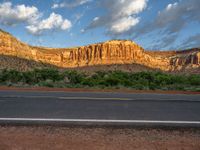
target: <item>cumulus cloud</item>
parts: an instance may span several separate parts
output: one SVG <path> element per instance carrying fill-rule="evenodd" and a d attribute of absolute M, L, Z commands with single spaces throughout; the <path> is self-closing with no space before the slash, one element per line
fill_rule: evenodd
<path fill-rule="evenodd" d="M 0 3 L 0 22 L 5 25 L 15 25 L 21 23 L 34 23 L 41 15 L 36 7 L 33 6 L 29 7 L 31 6 L 20 5 L 12 6 L 12 3 L 10 2 L 3 2 L 5 3 Z"/>
<path fill-rule="evenodd" d="M 110 27 L 110 32 L 115 33 L 122 33 L 127 31 L 130 30 L 131 27 L 134 26 L 139 23 L 139 19 L 137 18 L 136 18 L 129 16 L 130 17 L 126 17 L 116 20 L 116 22 L 113 22 Z"/>
<path fill-rule="evenodd" d="M 73 8 L 78 6 L 83 5 L 92 1 L 93 0 L 75 0 L 71 2 L 68 0 L 66 0 L 60 3 L 57 3 L 53 4 L 52 9 L 62 8 L 66 7 L 67 8 Z"/>
<path fill-rule="evenodd" d="M 128 31 L 133 27 L 139 23 L 140 19 L 140 18 L 136 16 L 143 11 L 146 8 L 148 0 L 110 0 L 108 1 L 104 0 L 102 3 L 102 5 L 106 10 L 108 13 L 104 16 L 95 17 L 91 23 L 90 23 L 86 29 L 87 30 L 99 27 L 106 27 L 108 33 L 111 34 L 122 34 Z"/>
<path fill-rule="evenodd" d="M 46 19 L 40 21 L 33 25 L 30 25 L 26 27 L 30 33 L 35 34 L 41 34 L 43 31 L 48 30 L 54 30 L 52 29 L 57 30 L 55 29 L 64 30 L 68 30 L 72 27 L 72 23 L 68 20 L 66 19 L 62 19 L 64 18 L 60 15 L 53 12 L 54 13 L 51 13 L 49 17 Z"/>
<path fill-rule="evenodd" d="M 181 1 L 170 4 L 168 4 L 164 10 L 160 11 L 155 19 L 151 22 L 145 22 L 145 24 L 134 31 L 135 35 L 134 34 L 133 38 L 136 38 L 140 36 L 146 35 L 157 30 L 160 30 L 165 35 L 164 37 L 159 39 L 160 43 L 160 45 L 159 46 L 157 41 L 155 45 L 155 46 L 160 48 L 164 48 L 174 44 L 179 35 L 179 34 L 186 26 L 187 25 L 193 22 L 199 22 L 200 24 L 200 15 L 199 11 L 200 1 L 198 0 L 181 0 Z"/>
<path fill-rule="evenodd" d="M 176 2 L 172 4 L 168 4 L 166 8 L 167 11 L 169 11 L 174 8 L 177 8 L 175 7 L 179 4 Z"/>
<path fill-rule="evenodd" d="M 13 6 L 11 2 L 2 2 L 4 3 L 0 3 L 0 24 L 12 26 L 15 25 L 22 23 L 24 23 L 26 27 L 26 28 L 31 34 L 38 35 L 47 30 L 69 30 L 72 26 L 71 20 L 65 19 L 60 15 L 55 13 L 51 13 L 49 17 L 47 19 L 43 19 L 42 21 L 42 14 L 36 7 L 32 6 L 25 6 L 24 4 L 20 5 Z"/>

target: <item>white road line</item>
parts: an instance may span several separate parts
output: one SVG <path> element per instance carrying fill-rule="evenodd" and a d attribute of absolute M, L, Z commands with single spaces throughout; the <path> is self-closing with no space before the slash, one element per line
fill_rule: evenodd
<path fill-rule="evenodd" d="M 152 124 L 193 124 L 200 125 L 200 121 L 168 121 L 152 120 L 112 120 L 96 119 L 55 119 L 39 118 L 0 118 L 0 121 L 10 121 L 29 122 L 56 122 L 65 123 L 70 122 L 79 123 L 83 122 L 82 123 L 86 122 L 84 123 L 135 123 Z"/>

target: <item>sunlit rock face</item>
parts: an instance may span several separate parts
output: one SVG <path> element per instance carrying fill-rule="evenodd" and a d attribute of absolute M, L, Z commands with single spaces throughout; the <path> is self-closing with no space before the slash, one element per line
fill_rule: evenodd
<path fill-rule="evenodd" d="M 134 63 L 161 70 L 166 71 L 175 71 L 190 68 L 200 68 L 200 50 L 196 49 L 184 51 L 174 51 L 164 52 L 146 51 L 141 47 L 135 43 L 131 41 L 125 40 L 116 40 L 108 41 L 103 43 L 99 43 L 86 46 L 72 48 L 60 49 L 52 48 L 36 47 L 30 46 L 26 44 L 21 42 L 15 38 L 11 35 L 1 30 L 0 31 L 0 54 L 5 55 L 18 57 L 36 61 L 55 65 L 59 67 L 69 68 L 90 66 L 99 65 L 124 64 L 132 64 Z"/>

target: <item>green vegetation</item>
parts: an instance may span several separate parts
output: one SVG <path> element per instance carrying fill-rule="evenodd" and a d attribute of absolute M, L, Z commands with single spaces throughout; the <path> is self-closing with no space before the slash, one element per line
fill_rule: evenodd
<path fill-rule="evenodd" d="M 179 90 L 196 91 L 200 91 L 200 75 L 182 75 L 168 74 L 160 72 L 149 72 L 129 73 L 120 71 L 98 72 L 91 74 L 85 74 L 80 72 L 74 71 L 70 71 L 60 72 L 54 69 L 36 69 L 32 71 L 23 72 L 19 72 L 15 70 L 4 70 L 0 71 L 0 84 L 10 86 L 37 86 L 54 87 L 58 87 L 62 88 L 67 87 L 80 88 L 84 87 L 89 88 L 127 88 L 141 90 Z"/>

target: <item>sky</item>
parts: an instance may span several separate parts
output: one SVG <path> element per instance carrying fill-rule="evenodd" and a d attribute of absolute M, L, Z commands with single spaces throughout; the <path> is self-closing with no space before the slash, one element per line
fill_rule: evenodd
<path fill-rule="evenodd" d="M 150 50 L 173 50 L 200 47 L 200 0 L 0 0 L 0 28 L 10 33 L 22 41 L 35 46 L 56 47 L 70 47 L 79 46 L 102 42 L 115 39 L 124 39 L 133 40 L 144 48 Z"/>

